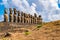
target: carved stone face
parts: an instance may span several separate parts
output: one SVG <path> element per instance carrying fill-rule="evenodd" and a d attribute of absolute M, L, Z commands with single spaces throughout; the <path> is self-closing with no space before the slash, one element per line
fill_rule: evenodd
<path fill-rule="evenodd" d="M 24 12 L 24 17 L 26 17 L 26 14 Z"/>
<path fill-rule="evenodd" d="M 16 11 L 18 12 L 18 16 L 20 16 L 20 11 Z"/>
<path fill-rule="evenodd" d="M 32 18 L 32 14 L 30 17 Z"/>
<path fill-rule="evenodd" d="M 5 8 L 4 13 L 7 14 L 7 10 Z"/>
<path fill-rule="evenodd" d="M 28 14 L 28 15 L 30 19 L 30 14 Z"/>
<path fill-rule="evenodd" d="M 9 8 L 10 14 L 12 14 L 12 8 Z"/>
<path fill-rule="evenodd" d="M 38 16 L 38 18 L 36 12 L 33 17 L 32 15 L 25 13 L 21 12 L 20 14 L 20 11 L 17 11 L 16 8 L 13 8 L 14 12 L 13 10 L 14 14 L 12 14 L 12 8 L 9 8 L 10 13 L 9 16 L 10 17 L 9 21 L 11 18 L 11 22 L 10 20 L 11 23 L 13 19 L 13 22 L 17 22 L 26 23 L 24 22 L 29 23 L 40 23 L 42 20 L 41 15 Z M 5 14 L 4 13 L 4 18 L 5 22 L 8 21 L 8 15 L 6 10 L 4 10 Z M 18 14 L 18 15 L 17 16 L 17 14 Z"/>
<path fill-rule="evenodd" d="M 14 12 L 15 15 L 16 13 L 16 8 L 13 8 Z"/>
<path fill-rule="evenodd" d="M 34 17 L 37 17 L 37 15 L 38 14 L 34 13 Z"/>
<path fill-rule="evenodd" d="M 38 16 L 41 17 L 41 15 Z"/>
<path fill-rule="evenodd" d="M 22 17 L 24 15 L 22 11 L 21 14 Z"/>
<path fill-rule="evenodd" d="M 4 21 L 7 22 L 8 22 L 8 15 L 6 14 L 4 14 Z"/>

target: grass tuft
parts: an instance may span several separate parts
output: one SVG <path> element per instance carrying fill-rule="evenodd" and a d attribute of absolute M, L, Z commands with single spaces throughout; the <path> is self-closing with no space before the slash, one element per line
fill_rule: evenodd
<path fill-rule="evenodd" d="M 29 35 L 31 33 L 27 30 L 23 33 L 25 33 L 25 35 Z"/>

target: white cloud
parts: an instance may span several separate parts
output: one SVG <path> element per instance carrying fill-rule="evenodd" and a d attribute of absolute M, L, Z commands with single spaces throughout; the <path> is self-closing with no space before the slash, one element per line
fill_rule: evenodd
<path fill-rule="evenodd" d="M 27 0 L 9 0 L 12 2 L 10 3 L 9 4 L 7 0 L 4 1 L 4 0 L 3 1 L 4 4 L 6 8 L 12 7 L 16 7 L 17 9 L 24 12 L 29 13 L 32 15 L 35 13 L 37 13 L 35 9 L 36 9 L 36 4 L 34 3 L 33 2 L 31 6 L 30 6 Z"/>
<path fill-rule="evenodd" d="M 3 5 L 7 8 L 8 8 L 12 7 L 10 8 L 15 7 L 17 9 L 26 13 L 29 13 L 33 15 L 36 11 L 35 9 L 36 5 L 34 3 L 30 6 L 27 0 L 3 0 Z"/>
<path fill-rule="evenodd" d="M 51 4 L 51 6 L 57 8 L 55 9 L 59 9 L 57 3 L 58 5 L 57 0 L 50 0 Z"/>
<path fill-rule="evenodd" d="M 60 17 L 59 19 L 60 15 L 60 14 L 56 14 L 58 15 L 55 14 L 53 15 L 49 15 L 49 18 L 51 21 L 60 20 Z"/>
<path fill-rule="evenodd" d="M 1 1 L 0 5 L 4 5 L 2 4 L 6 5 L 7 4 L 7 0 L 2 0 L 2 3 Z"/>
<path fill-rule="evenodd" d="M 26 7 L 27 8 L 30 6 L 28 2 L 26 1 L 28 0 L 22 0 L 22 2 Z"/>
<path fill-rule="evenodd" d="M 16 7 L 18 10 L 26 12 L 26 13 L 29 13 L 33 15 L 34 13 L 37 13 L 37 14 L 39 13 L 40 14 L 41 14 L 44 21 L 48 20 L 48 21 L 59 20 L 60 18 L 59 17 L 60 17 L 60 13 L 58 12 L 56 13 L 56 10 L 58 10 L 59 11 L 60 9 L 58 8 L 57 2 L 58 0 L 37 0 L 37 2 L 34 3 L 32 3 L 32 5 L 30 6 L 30 5 L 27 0 L 10 0 L 8 1 L 8 0 L 3 0 L 3 3 L 7 9 L 8 7 Z M 36 7 L 38 7 L 39 8 L 40 6 L 42 7 L 39 9 L 43 11 L 36 11 Z M 39 12 L 37 13 L 37 12 Z M 39 5 L 39 6 L 38 5 Z M 57 14 L 58 13 L 58 14 Z"/>
<path fill-rule="evenodd" d="M 54 8 L 59 9 L 57 4 L 57 0 L 39 0 L 40 4 L 41 2 L 42 4 L 45 8 L 48 8 L 50 6 Z"/>
<path fill-rule="evenodd" d="M 39 0 L 40 4 L 42 4 L 42 7 L 44 7 L 42 11 L 38 13 L 42 13 L 41 14 L 43 17 L 44 21 L 48 20 L 49 21 L 60 20 L 59 16 L 60 18 L 60 11 L 59 13 L 60 9 L 59 10 L 58 5 L 57 0 Z M 56 11 L 57 11 L 57 12 L 56 13 Z"/>
<path fill-rule="evenodd" d="M 34 3 L 31 4 L 35 7 L 36 7 L 36 4 Z"/>
<path fill-rule="evenodd" d="M 7 0 L 2 0 L 5 5 L 7 2 Z"/>
<path fill-rule="evenodd" d="M 30 8 L 30 12 L 33 16 L 34 14 L 35 12 L 37 15 L 36 8 L 36 4 L 34 3 L 33 2 Z"/>
<path fill-rule="evenodd" d="M 1 0 L 6 3 L 8 1 L 6 0 Z"/>

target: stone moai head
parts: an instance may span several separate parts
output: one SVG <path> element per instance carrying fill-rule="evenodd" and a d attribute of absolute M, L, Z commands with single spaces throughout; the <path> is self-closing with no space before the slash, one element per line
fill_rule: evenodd
<path fill-rule="evenodd" d="M 24 13 L 24 17 L 26 17 L 26 13 Z"/>
<path fill-rule="evenodd" d="M 27 14 L 27 15 L 29 19 L 29 14 Z"/>
<path fill-rule="evenodd" d="M 12 14 L 12 8 L 9 8 L 10 14 Z"/>
<path fill-rule="evenodd" d="M 4 14 L 7 14 L 7 11 L 5 7 L 4 12 Z"/>
<path fill-rule="evenodd" d="M 4 22 L 8 22 L 8 16 L 6 8 L 5 7 L 4 14 Z"/>
<path fill-rule="evenodd" d="M 28 14 L 29 16 L 30 19 L 30 14 Z"/>
<path fill-rule="evenodd" d="M 41 15 L 39 15 L 39 18 L 41 18 Z"/>
<path fill-rule="evenodd" d="M 16 8 L 13 8 L 14 12 L 15 15 L 16 13 Z"/>
<path fill-rule="evenodd" d="M 24 16 L 24 14 L 25 13 L 21 12 L 21 16 Z"/>
<path fill-rule="evenodd" d="M 27 19 L 27 14 L 25 12 L 25 16 Z"/>
<path fill-rule="evenodd" d="M 34 17 L 37 17 L 37 15 L 38 14 L 34 13 Z"/>
<path fill-rule="evenodd" d="M 20 16 L 20 11 L 16 11 L 18 12 L 18 16 Z"/>
<path fill-rule="evenodd" d="M 41 15 L 39 15 L 39 19 L 42 20 Z"/>
<path fill-rule="evenodd" d="M 26 15 L 25 13 L 27 19 L 29 16 L 26 12 Z"/>
<path fill-rule="evenodd" d="M 32 15 L 29 16 L 32 18 Z"/>

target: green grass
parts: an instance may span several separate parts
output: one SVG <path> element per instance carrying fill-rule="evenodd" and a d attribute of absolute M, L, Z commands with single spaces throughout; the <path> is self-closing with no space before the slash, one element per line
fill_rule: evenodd
<path fill-rule="evenodd" d="M 37 25 L 37 30 L 39 30 L 42 26 L 43 25 Z"/>
<path fill-rule="evenodd" d="M 25 35 L 29 35 L 31 33 L 27 30 L 23 33 L 25 33 Z"/>
<path fill-rule="evenodd" d="M 42 26 L 43 25 L 38 25 L 37 28 L 41 28 Z"/>

